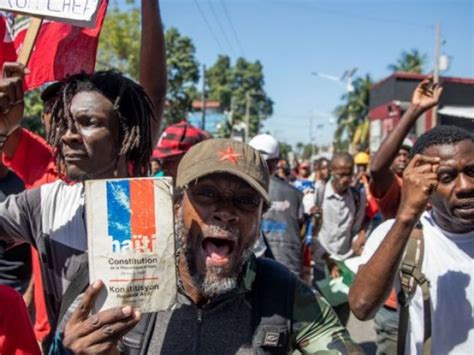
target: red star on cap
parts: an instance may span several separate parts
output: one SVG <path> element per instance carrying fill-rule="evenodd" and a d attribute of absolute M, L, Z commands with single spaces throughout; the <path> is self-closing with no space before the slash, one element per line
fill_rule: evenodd
<path fill-rule="evenodd" d="M 229 160 L 232 164 L 237 165 L 237 159 L 243 155 L 234 152 L 233 148 L 229 145 L 228 145 L 226 150 L 222 152 L 222 151 L 217 153 L 220 155 L 220 161 L 222 161 Z"/>

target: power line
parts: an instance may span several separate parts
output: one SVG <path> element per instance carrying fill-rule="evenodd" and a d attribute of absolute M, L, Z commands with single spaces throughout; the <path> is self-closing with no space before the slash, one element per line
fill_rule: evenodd
<path fill-rule="evenodd" d="M 357 14 L 346 11 L 336 10 L 324 8 L 318 6 L 311 3 L 298 3 L 290 2 L 279 0 L 270 0 L 269 2 L 277 3 L 281 5 L 286 5 L 290 7 L 299 7 L 299 8 L 316 10 L 332 15 L 348 18 L 367 21 L 367 20 L 371 21 L 385 23 L 383 24 L 390 23 L 399 24 L 408 26 L 421 27 L 432 30 L 434 29 L 434 25 L 430 25 L 391 18 L 385 18 L 369 16 L 361 14 Z"/>
<path fill-rule="evenodd" d="M 208 20 L 205 14 L 199 4 L 197 0 L 194 0 L 194 2 L 203 20 L 207 26 L 211 34 L 211 35 L 217 44 L 219 48 L 222 53 L 227 53 L 224 50 L 222 45 L 215 33 Z"/>
<path fill-rule="evenodd" d="M 211 0 L 208 4 L 211 10 L 212 15 L 213 15 L 220 30 L 225 41 L 235 56 L 236 53 L 233 46 L 227 35 L 227 33 L 225 29 L 220 20 L 213 3 Z"/>
<path fill-rule="evenodd" d="M 220 3 L 224 11 L 224 14 L 229 24 L 233 34 L 238 47 L 241 53 L 245 56 L 245 52 L 242 45 L 234 25 L 230 15 L 226 4 L 224 0 L 220 0 Z"/>

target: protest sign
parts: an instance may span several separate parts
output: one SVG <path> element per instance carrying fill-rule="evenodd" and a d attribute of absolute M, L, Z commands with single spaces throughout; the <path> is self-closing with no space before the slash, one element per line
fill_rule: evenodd
<path fill-rule="evenodd" d="M 44 21 L 40 28 L 28 66 L 30 74 L 25 77 L 25 89 L 30 90 L 38 87 L 45 83 L 60 80 L 69 75 L 83 71 L 91 74 L 94 70 L 99 36 L 107 8 L 107 1 L 103 0 L 100 4 L 95 28 L 81 28 L 64 23 Z M 17 55 L 22 47 L 31 18 L 26 16 L 0 12 L 0 67 L 6 61 L 17 61 Z"/>
<path fill-rule="evenodd" d="M 129 305 L 145 313 L 168 309 L 176 302 L 176 272 L 174 227 L 171 178 L 132 178 L 130 179 L 92 180 L 86 182 L 86 203 L 90 283 L 100 279 L 105 285 L 95 304 L 95 311 L 126 305 Z"/>
<path fill-rule="evenodd" d="M 94 27 L 96 16 L 98 12 L 100 0 L 0 0 L 0 10 L 24 14 L 72 24 L 83 27 Z"/>

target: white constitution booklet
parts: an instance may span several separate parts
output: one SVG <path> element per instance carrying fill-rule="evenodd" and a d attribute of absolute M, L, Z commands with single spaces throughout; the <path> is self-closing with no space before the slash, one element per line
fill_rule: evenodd
<path fill-rule="evenodd" d="M 114 307 L 129 305 L 143 313 L 154 312 L 171 308 L 176 299 L 176 275 L 174 221 L 172 196 L 173 190 L 170 178 L 131 178 L 127 179 L 91 180 L 85 183 L 86 213 L 88 240 L 89 273 L 91 284 L 100 278 L 105 286 L 96 301 L 94 310 L 96 312 Z"/>

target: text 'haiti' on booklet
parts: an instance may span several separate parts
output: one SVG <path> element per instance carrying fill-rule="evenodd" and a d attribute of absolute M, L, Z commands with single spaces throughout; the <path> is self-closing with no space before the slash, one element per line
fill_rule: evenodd
<path fill-rule="evenodd" d="M 127 179 L 92 180 L 85 182 L 88 241 L 89 272 L 91 284 L 100 278 L 105 286 L 96 301 L 94 312 L 127 304 L 144 313 L 168 309 L 176 302 L 176 276 L 174 223 L 172 197 L 172 184 L 170 178 L 131 178 Z"/>

